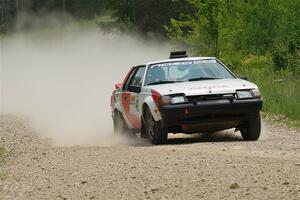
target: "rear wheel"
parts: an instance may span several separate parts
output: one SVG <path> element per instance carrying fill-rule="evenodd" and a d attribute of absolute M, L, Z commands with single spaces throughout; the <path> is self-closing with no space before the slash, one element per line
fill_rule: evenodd
<path fill-rule="evenodd" d="M 114 127 L 114 134 L 117 135 L 126 135 L 124 134 L 128 133 L 128 128 L 127 128 L 123 118 L 120 112 L 116 111 L 114 117 L 113 121 Z"/>
<path fill-rule="evenodd" d="M 255 141 L 259 139 L 261 132 L 261 119 L 260 114 L 257 118 L 247 121 L 246 121 L 242 124 L 240 128 L 241 134 L 244 139 L 244 140 L 251 141 Z"/>
<path fill-rule="evenodd" d="M 147 135 L 149 140 L 151 143 L 156 145 L 161 144 L 165 144 L 167 140 L 168 133 L 166 129 L 162 127 L 161 122 L 156 122 L 153 117 L 149 109 L 147 109 L 145 113 L 144 120 L 145 131 Z"/>

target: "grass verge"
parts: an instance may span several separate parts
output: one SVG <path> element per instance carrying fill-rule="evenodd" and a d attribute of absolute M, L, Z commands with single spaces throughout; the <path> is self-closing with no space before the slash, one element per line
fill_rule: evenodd
<path fill-rule="evenodd" d="M 292 128 L 298 130 L 299 133 L 300 129 L 300 121 L 296 120 L 292 120 L 287 117 L 283 115 L 276 115 L 268 113 L 262 113 L 262 117 L 265 118 L 263 119 L 269 122 L 279 124 L 277 123 L 282 124 L 287 125 L 287 126 Z"/>
<path fill-rule="evenodd" d="M 258 85 L 263 95 L 264 103 L 263 112 L 271 114 L 269 115 L 279 119 L 277 121 L 283 122 L 288 125 L 293 127 L 300 128 L 300 79 L 299 74 L 288 70 L 275 71 L 273 67 L 271 62 L 257 62 L 251 63 L 244 62 L 242 66 L 234 71 L 238 74 L 247 76 L 251 82 L 253 82 Z"/>

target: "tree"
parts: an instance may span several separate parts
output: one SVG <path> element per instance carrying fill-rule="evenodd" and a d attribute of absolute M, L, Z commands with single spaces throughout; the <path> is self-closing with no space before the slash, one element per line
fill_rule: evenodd
<path fill-rule="evenodd" d="M 218 56 L 220 52 L 220 29 L 222 21 L 221 20 L 223 16 L 221 11 L 222 1 L 216 0 L 199 1 L 197 0 L 186 0 L 187 3 L 193 8 L 193 12 L 182 13 L 178 19 L 171 19 L 171 26 L 167 28 L 168 33 L 172 38 L 176 40 L 176 37 L 179 37 L 181 41 L 191 46 L 193 51 L 197 54 L 202 54 L 205 52 L 206 55 L 211 55 Z"/>
<path fill-rule="evenodd" d="M 300 21 L 298 20 L 300 16 L 300 4 L 292 0 L 255 0 L 251 1 L 239 0 L 184 0 L 194 9 L 187 11 L 183 11 L 178 17 L 171 19 L 171 24 L 166 29 L 170 37 L 174 40 L 182 42 L 191 48 L 194 53 L 199 55 L 209 55 L 233 58 L 236 57 L 247 57 L 247 55 L 259 55 L 272 54 L 278 64 L 288 62 L 284 65 L 290 65 L 297 66 L 300 42 Z M 286 49 L 283 53 L 282 49 Z"/>
<path fill-rule="evenodd" d="M 174 18 L 178 17 L 181 13 L 188 9 L 187 5 L 188 5 L 185 1 L 177 0 L 146 0 L 148 1 L 140 0 L 106 0 L 106 8 L 112 10 L 113 16 L 117 18 L 118 22 L 123 23 L 128 26 L 135 28 L 144 33 L 149 32 L 155 32 L 164 33 L 164 26 L 168 26 L 170 23 L 170 18 Z"/>

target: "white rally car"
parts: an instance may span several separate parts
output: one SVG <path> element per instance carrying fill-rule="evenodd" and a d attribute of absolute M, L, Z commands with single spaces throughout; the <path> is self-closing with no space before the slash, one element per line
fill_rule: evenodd
<path fill-rule="evenodd" d="M 116 84 L 116 90 L 113 92 L 111 100 L 111 107 L 115 133 L 135 132 L 134 133 L 140 132 L 142 138 L 149 138 L 150 142 L 154 144 L 162 144 L 167 142 L 168 133 L 206 133 L 219 131 L 227 129 L 235 128 L 241 132 L 242 137 L 246 140 L 256 140 L 260 137 L 261 127 L 260 111 L 263 103 L 261 93 L 256 85 L 246 80 L 238 78 L 223 64 L 217 59 L 213 57 L 188 57 L 185 52 L 172 52 L 169 60 L 157 61 L 133 67 L 129 72 L 123 83 Z"/>

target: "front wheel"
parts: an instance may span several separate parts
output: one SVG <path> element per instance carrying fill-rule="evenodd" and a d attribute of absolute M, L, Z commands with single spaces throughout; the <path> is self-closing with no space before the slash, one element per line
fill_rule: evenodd
<path fill-rule="evenodd" d="M 145 123 L 143 119 L 140 121 L 142 121 L 141 128 L 141 132 L 140 137 L 144 139 L 147 139 L 148 137 L 148 135 L 145 127 Z"/>
<path fill-rule="evenodd" d="M 163 126 L 162 128 L 161 122 L 156 122 L 153 117 L 149 109 L 147 109 L 145 114 L 144 121 L 145 131 L 147 135 L 150 142 L 155 145 L 161 144 L 165 144 L 167 141 L 168 132 L 167 131 Z"/>
<path fill-rule="evenodd" d="M 261 132 L 261 119 L 260 114 L 257 118 L 247 121 L 243 122 L 240 128 L 241 134 L 244 139 L 244 140 L 251 141 L 255 141 L 259 139 Z"/>

